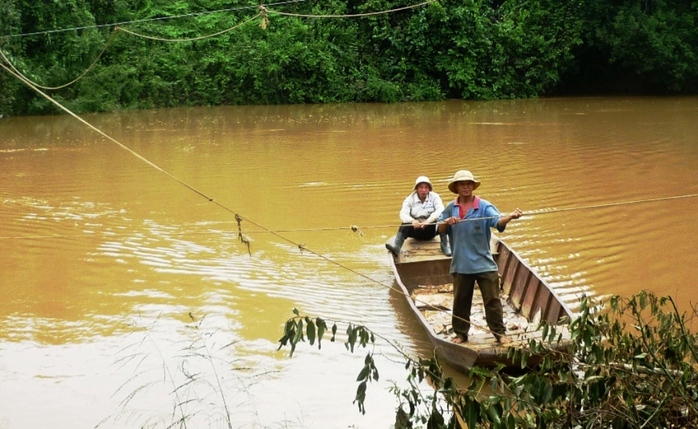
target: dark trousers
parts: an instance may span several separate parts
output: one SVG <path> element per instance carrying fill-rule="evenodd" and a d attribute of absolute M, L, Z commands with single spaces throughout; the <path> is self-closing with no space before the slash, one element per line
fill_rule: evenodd
<path fill-rule="evenodd" d="M 486 319 L 489 328 L 495 336 L 499 336 L 504 335 L 506 330 L 503 321 L 503 310 L 500 298 L 499 277 L 497 271 L 473 274 L 461 274 L 457 273 L 453 274 L 454 296 L 452 324 L 453 330 L 456 333 L 467 337 L 470 327 L 470 317 L 475 283 L 477 282 L 481 292 L 484 304 Z"/>
<path fill-rule="evenodd" d="M 398 236 L 400 236 L 404 239 L 410 237 L 419 240 L 428 240 L 432 239 L 437 235 L 436 224 L 430 224 L 421 229 L 416 229 L 410 224 L 402 224 L 398 230 Z"/>

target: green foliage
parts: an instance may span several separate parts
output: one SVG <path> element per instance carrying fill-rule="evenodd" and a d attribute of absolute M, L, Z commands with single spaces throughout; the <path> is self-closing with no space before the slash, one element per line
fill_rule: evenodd
<path fill-rule="evenodd" d="M 307 317 L 300 317 L 298 310 L 294 308 L 293 312 L 297 317 L 288 320 L 285 325 L 284 334 L 280 340 L 279 350 L 288 344 L 292 347 L 290 354 L 292 355 L 297 343 L 305 341 L 306 335 L 310 346 L 314 345 L 316 338 L 318 343 L 318 349 L 321 349 L 321 342 L 327 329 L 327 323 L 321 318 L 311 319 Z M 335 342 L 337 327 L 335 323 L 332 327 L 332 333 L 331 342 Z M 354 341 L 351 346 L 351 351 L 353 351 Z"/>
<path fill-rule="evenodd" d="M 213 0 L 69 0 L 49 3 L 24 0 L 5 0 L 0 6 L 1 50 L 10 55 L 12 63 L 31 80 L 47 87 L 59 87 L 90 71 L 75 83 L 50 93 L 78 112 L 139 108 L 202 105 L 426 101 L 448 98 L 479 99 L 538 97 L 559 88 L 589 85 L 602 78 L 608 88 L 619 80 L 636 87 L 688 92 L 698 90 L 698 33 L 694 30 L 698 13 L 695 1 L 659 0 L 643 3 L 594 0 L 561 1 L 557 0 L 441 0 L 410 9 L 416 3 L 406 0 L 309 1 L 274 5 L 279 11 L 299 17 L 272 13 L 241 26 L 259 12 L 258 2 Z M 55 107 L 4 71 L 0 75 L 0 108 L 14 114 L 40 114 L 57 112 Z M 114 24 L 131 31 L 157 40 L 136 36 L 119 30 Z M 383 14 L 375 13 L 400 8 L 405 9 Z M 341 19 L 327 15 L 355 15 Z"/>
<path fill-rule="evenodd" d="M 543 355 L 542 361 L 534 368 L 520 375 L 505 372 L 503 368 L 471 368 L 468 386 L 457 386 L 452 378 L 445 377 L 437 357 L 406 359 L 408 388 L 392 387 L 399 405 L 396 412 L 396 428 L 457 428 L 461 427 L 518 428 L 572 428 L 601 427 L 624 428 L 659 427 L 695 427 L 698 423 L 698 354 L 695 347 L 697 337 L 687 329 L 685 315 L 680 315 L 670 297 L 657 297 L 650 293 L 642 292 L 630 298 L 612 297 L 605 307 L 597 307 L 588 299 L 583 299 L 580 313 L 569 327 L 574 342 L 568 354 L 552 350 L 546 344 L 560 335 L 554 326 L 546 326 L 542 342 L 532 341 L 526 350 L 511 349 L 508 356 L 520 358 L 523 369 L 530 355 Z M 364 413 L 366 380 L 376 369 L 369 353 L 357 380 L 360 384 L 355 401 Z M 347 328 L 348 342 L 363 344 L 375 342 L 367 329 L 351 325 Z M 297 338 L 293 330 L 287 330 L 286 338 Z M 296 315 L 294 324 L 297 330 L 300 316 Z M 424 381 L 432 388 L 425 392 Z"/>
<path fill-rule="evenodd" d="M 7 115 L 11 112 L 11 107 L 16 99 L 16 95 L 21 85 L 14 77 L 0 69 L 0 117 Z M 15 0 L 9 0 L 0 2 L 0 28 L 3 33 L 11 34 L 19 31 L 21 27 L 20 15 Z M 13 49 L 19 48 L 19 39 L 4 39 L 0 36 L 0 49 L 4 52 Z M 4 60 L 0 59 L 0 64 L 4 64 Z"/>
<path fill-rule="evenodd" d="M 639 91 L 646 90 L 695 92 L 698 88 L 698 34 L 695 30 L 698 19 L 698 3 L 694 1 L 670 0 L 655 0 L 647 2 L 609 2 L 601 0 L 585 0 L 585 7 L 579 10 L 584 23 L 583 37 L 584 43 L 575 53 L 578 65 L 576 74 L 569 79 L 582 79 L 582 83 L 604 89 L 613 87 L 628 91 Z"/>
<path fill-rule="evenodd" d="M 290 349 L 289 355 L 292 356 L 298 343 L 304 342 L 307 336 L 309 344 L 313 345 L 316 337 L 318 341 L 318 349 L 321 349 L 321 341 L 327 328 L 326 322 L 321 318 L 312 319 L 306 316 L 301 316 L 297 309 L 293 309 L 294 317 L 285 322 L 283 335 L 279 342 L 279 349 L 288 345 Z M 354 401 L 363 415 L 365 412 L 365 402 L 368 382 L 379 380 L 379 374 L 373 358 L 373 354 L 369 351 L 364 360 L 364 365 L 357 377 L 358 386 Z M 375 344 L 375 335 L 369 330 L 362 326 L 356 326 L 351 323 L 347 325 L 345 348 L 353 353 L 356 345 L 365 348 L 370 344 Z M 335 342 L 336 338 L 337 328 L 336 322 L 332 327 L 332 333 L 331 342 Z"/>

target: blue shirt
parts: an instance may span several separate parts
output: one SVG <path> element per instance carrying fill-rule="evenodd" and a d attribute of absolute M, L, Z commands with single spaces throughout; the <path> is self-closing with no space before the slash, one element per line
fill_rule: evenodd
<path fill-rule="evenodd" d="M 473 274 L 497 271 L 497 267 L 490 250 L 491 228 L 497 228 L 498 232 L 503 232 L 506 226 L 499 226 L 498 222 L 501 215 L 497 208 L 489 202 L 478 197 L 474 197 L 472 207 L 461 217 L 457 199 L 446 206 L 439 219 L 441 221 L 453 216 L 462 220 L 456 224 L 448 226 L 447 232 L 449 236 L 452 253 L 452 259 L 450 273 Z"/>

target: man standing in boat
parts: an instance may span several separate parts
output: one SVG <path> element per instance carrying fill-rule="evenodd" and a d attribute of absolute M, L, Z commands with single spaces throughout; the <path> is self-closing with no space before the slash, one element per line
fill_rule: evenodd
<path fill-rule="evenodd" d="M 433 187 L 428 177 L 420 175 L 416 180 L 412 193 L 404 199 L 399 216 L 402 223 L 397 232 L 393 245 L 386 243 L 386 247 L 396 258 L 406 238 L 411 237 L 420 240 L 431 240 L 437 235 L 436 223 L 444 209 L 444 205 L 439 194 L 433 192 Z M 446 256 L 450 256 L 451 252 L 446 234 L 441 234 L 441 250 Z"/>
<path fill-rule="evenodd" d="M 506 331 L 503 319 L 503 311 L 500 299 L 498 268 L 490 251 L 491 227 L 503 232 L 510 221 L 521 217 L 522 211 L 518 209 L 507 215 L 502 215 L 495 206 L 488 201 L 472 194 L 481 184 L 469 170 L 461 170 L 456 172 L 448 187 L 450 191 L 458 195 L 456 199 L 447 205 L 439 219 L 437 231 L 449 235 L 453 257 L 451 263 L 450 272 L 453 276 L 454 296 L 452 323 L 453 330 L 456 335 L 453 341 L 457 343 L 467 342 L 470 325 L 470 317 L 475 283 L 477 283 L 482 295 L 488 327 L 500 343 L 505 344 L 511 342 L 505 335 Z"/>

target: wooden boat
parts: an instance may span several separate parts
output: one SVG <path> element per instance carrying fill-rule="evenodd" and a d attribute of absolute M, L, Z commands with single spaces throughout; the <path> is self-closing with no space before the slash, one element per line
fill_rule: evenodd
<path fill-rule="evenodd" d="M 468 341 L 462 344 L 454 343 L 451 327 L 451 313 L 453 297 L 452 278 L 450 271 L 451 258 L 441 252 L 438 238 L 426 241 L 406 239 L 399 256 L 395 257 L 389 252 L 396 280 L 411 309 L 415 314 L 440 358 L 458 370 L 466 370 L 474 366 L 491 367 L 501 364 L 510 369 L 520 369 L 520 362 L 514 363 L 506 357 L 510 347 L 526 347 L 531 339 L 541 340 L 543 335 L 539 325 L 540 320 L 555 325 L 561 340 L 550 345 L 559 350 L 566 349 L 569 343 L 568 324 L 574 317 L 570 308 L 555 292 L 552 287 L 530 267 L 505 243 L 493 235 L 492 252 L 499 267 L 505 323 L 508 337 L 513 341 L 506 346 L 502 346 L 487 329 L 481 298 L 477 286 L 471 312 L 471 327 Z M 526 366 L 535 366 L 540 360 L 541 356 L 530 356 Z M 392 244 L 394 236 L 387 241 Z"/>

